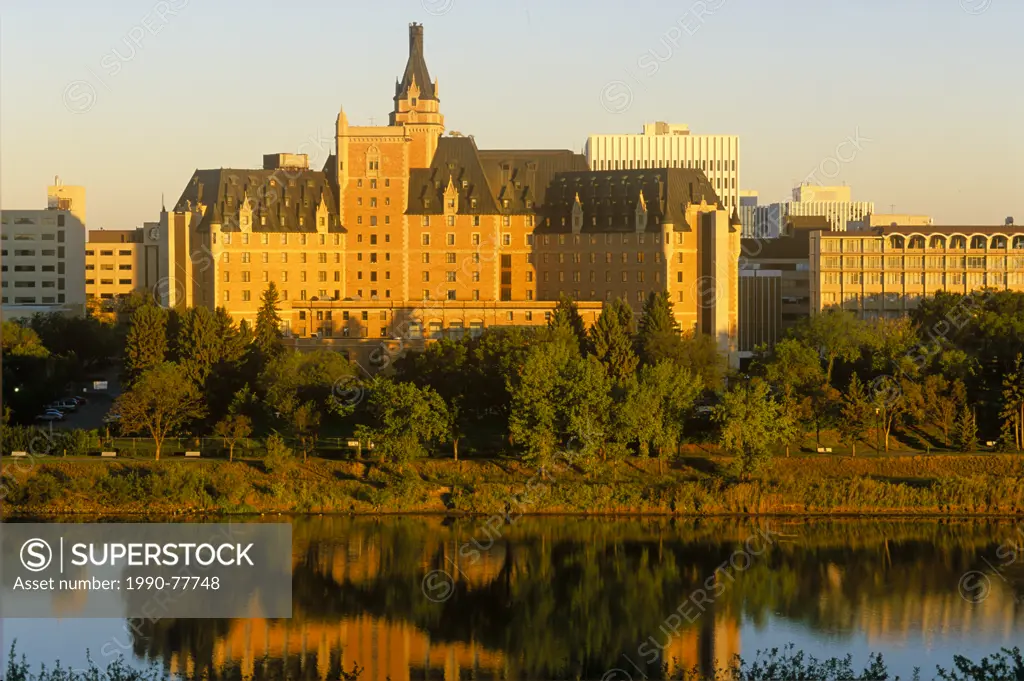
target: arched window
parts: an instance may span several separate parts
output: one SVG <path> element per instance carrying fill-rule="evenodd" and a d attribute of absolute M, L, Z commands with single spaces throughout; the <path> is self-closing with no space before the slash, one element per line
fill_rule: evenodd
<path fill-rule="evenodd" d="M 929 248 L 934 249 L 946 249 L 946 240 L 945 236 L 939 235 L 933 235 L 930 240 Z"/>
<path fill-rule="evenodd" d="M 971 249 L 979 250 L 983 250 L 987 248 L 987 238 L 983 236 L 979 235 L 974 235 L 971 240 Z"/>
<path fill-rule="evenodd" d="M 905 240 L 903 236 L 899 235 L 894 235 L 890 237 L 890 247 L 894 249 L 901 249 L 905 248 Z"/>
<path fill-rule="evenodd" d="M 908 243 L 908 248 L 913 249 L 925 249 L 925 241 L 924 236 L 916 235 L 911 237 Z"/>
<path fill-rule="evenodd" d="M 371 146 L 367 151 L 366 156 L 366 168 L 368 176 L 375 177 L 379 174 L 380 168 L 380 153 L 379 148 L 375 146 Z"/>
<path fill-rule="evenodd" d="M 1017 250 L 1020 249 L 1024 249 L 1024 235 L 1013 236 L 1013 249 Z"/>
<path fill-rule="evenodd" d="M 950 241 L 950 249 L 959 249 L 961 250 L 966 249 L 966 238 L 962 236 L 953 236 Z"/>
<path fill-rule="evenodd" d="M 997 235 L 992 237 L 991 244 L 991 248 L 994 249 L 1004 250 L 1007 246 L 1007 238 L 1002 235 Z"/>

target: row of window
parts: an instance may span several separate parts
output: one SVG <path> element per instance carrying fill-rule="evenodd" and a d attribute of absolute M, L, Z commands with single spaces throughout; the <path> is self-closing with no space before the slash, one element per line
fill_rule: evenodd
<path fill-rule="evenodd" d="M 60 290 L 65 290 L 65 279 L 60 278 L 55 281 L 51 280 L 38 281 L 32 280 L 26 281 L 14 280 L 12 288 L 36 288 L 37 286 L 41 288 L 56 288 Z M 0 287 L 4 288 L 8 288 L 11 282 L 5 279 L 0 283 Z"/>
<path fill-rule="evenodd" d="M 42 296 L 41 298 L 26 296 L 17 296 L 13 298 L 13 304 L 18 305 L 53 304 L 63 304 L 65 301 L 64 293 L 57 296 Z M 0 301 L 5 305 L 9 304 L 9 298 L 4 295 Z"/>
<path fill-rule="evenodd" d="M 99 279 L 99 285 L 103 286 L 107 286 L 114 285 L 114 279 Z M 133 279 L 118 279 L 118 285 L 127 285 L 129 286 L 133 284 Z M 86 279 L 85 282 L 87 286 L 95 285 L 96 281 L 95 279 Z"/>
<path fill-rule="evenodd" d="M 117 268 L 120 271 L 131 271 L 133 268 L 132 264 L 119 264 Z M 108 264 L 100 264 L 100 271 L 110 271 L 114 270 L 114 265 L 110 263 Z M 93 271 L 95 268 L 95 264 L 85 264 L 85 271 Z"/>
<path fill-rule="evenodd" d="M 321 264 L 328 264 L 328 256 L 331 255 L 331 259 L 336 264 L 340 264 L 341 260 L 341 253 L 337 252 L 330 254 L 320 251 L 317 255 L 317 262 Z M 252 258 L 252 253 L 248 251 L 244 251 L 239 254 L 240 262 L 244 264 L 250 263 Z M 267 264 L 270 260 L 270 252 L 262 252 L 258 254 L 262 263 Z M 289 263 L 289 253 L 282 251 L 279 255 L 280 262 L 284 264 Z M 303 252 L 298 254 L 299 264 L 306 264 L 308 261 L 308 254 Z M 231 253 L 226 252 L 222 254 L 222 262 L 227 263 L 231 262 Z"/>
<path fill-rule="evenodd" d="M 341 242 L 340 234 L 328 235 L 324 234 L 312 235 L 306 234 L 295 235 L 298 240 L 298 245 L 303 246 L 309 245 L 309 237 L 316 236 L 319 245 L 328 245 L 328 239 L 330 238 L 331 243 L 336 246 L 340 246 Z M 269 245 L 270 241 L 270 234 L 264 232 L 257 235 L 252 235 L 244 232 L 237 235 L 242 245 L 249 245 L 252 236 L 258 236 L 260 245 Z M 278 240 L 280 245 L 289 245 L 291 233 L 278 233 Z M 231 233 L 223 233 L 223 245 L 231 245 L 235 236 Z M 216 235 L 214 235 L 214 242 L 216 242 Z"/>
<path fill-rule="evenodd" d="M 43 249 L 39 252 L 42 257 L 52 257 L 65 258 L 65 247 L 58 247 L 56 250 L 52 249 Z M 34 249 L 15 249 L 13 253 L 15 257 L 35 257 L 38 252 Z M 8 257 L 8 250 L 4 249 L 0 251 L 0 257 Z"/>
<path fill-rule="evenodd" d="M 1024 271 L 1015 271 L 1006 273 L 941 273 L 937 272 L 921 273 L 904 273 L 900 272 L 886 273 L 863 273 L 854 272 L 846 273 L 830 272 L 822 274 L 822 284 L 827 285 L 860 285 L 877 286 L 883 284 L 893 286 L 941 286 L 946 284 L 958 286 L 965 284 L 972 287 L 997 286 L 1015 286 L 1024 283 Z"/>
<path fill-rule="evenodd" d="M 59 272 L 61 275 L 65 273 L 64 263 L 62 262 L 56 265 L 43 265 L 39 266 L 39 271 L 44 272 Z M 16 273 L 29 273 L 36 272 L 36 265 L 14 265 L 12 270 Z M 0 271 L 4 272 L 8 272 L 8 265 L 0 265 Z"/>
<path fill-rule="evenodd" d="M 884 261 L 882 256 L 825 256 L 823 260 L 823 268 L 828 269 L 883 269 L 883 262 L 886 269 L 954 269 L 1024 270 L 1024 256 L 906 256 L 885 256 Z"/>
<path fill-rule="evenodd" d="M 98 254 L 102 257 L 110 257 L 114 255 L 114 250 L 100 250 Z M 133 251 L 129 250 L 117 250 L 117 256 L 133 256 Z M 95 250 L 91 249 L 87 249 L 85 252 L 86 257 L 93 257 L 95 254 Z"/>
<path fill-rule="evenodd" d="M 614 170 L 660 168 L 697 168 L 705 172 L 736 172 L 737 164 L 735 159 L 730 160 L 702 161 L 673 159 L 664 161 L 636 160 L 595 160 L 596 170 Z"/>

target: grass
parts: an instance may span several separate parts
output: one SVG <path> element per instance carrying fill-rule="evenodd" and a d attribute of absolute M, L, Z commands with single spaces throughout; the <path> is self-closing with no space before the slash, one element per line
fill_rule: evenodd
<path fill-rule="evenodd" d="M 124 513 L 129 514 L 346 513 L 459 513 L 727 515 L 731 514 L 1024 515 L 1024 457 L 1015 455 L 954 455 L 859 457 L 812 455 L 775 459 L 763 476 L 745 481 L 728 476 L 729 457 L 689 452 L 672 459 L 659 476 L 657 461 L 634 459 L 627 462 L 600 464 L 585 472 L 567 469 L 549 470 L 545 477 L 514 459 L 479 459 L 457 462 L 447 459 L 425 459 L 401 468 L 376 462 L 312 458 L 304 465 L 300 456 L 268 470 L 261 460 L 244 456 L 231 463 L 223 459 L 161 460 L 38 459 L 29 465 L 7 466 L 3 476 L 9 513 L 24 514 Z"/>

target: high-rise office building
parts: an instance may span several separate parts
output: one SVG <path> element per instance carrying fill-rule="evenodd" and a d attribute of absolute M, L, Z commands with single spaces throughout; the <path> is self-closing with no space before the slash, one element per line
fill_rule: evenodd
<path fill-rule="evenodd" d="M 835 231 L 847 231 L 849 223 L 865 220 L 874 210 L 874 204 L 870 202 L 853 202 L 850 188 L 846 186 L 836 186 L 830 187 L 804 184 L 793 189 L 791 201 L 760 205 L 755 208 L 753 227 L 749 231 L 752 238 L 775 238 L 781 235 L 788 217 L 824 217 Z"/>
<path fill-rule="evenodd" d="M 725 209 L 730 213 L 740 205 L 740 147 L 738 135 L 693 135 L 687 125 L 656 122 L 645 124 L 642 134 L 605 134 L 588 136 L 585 153 L 591 169 L 600 171 L 657 168 L 697 169 L 703 171 L 720 198 Z"/>

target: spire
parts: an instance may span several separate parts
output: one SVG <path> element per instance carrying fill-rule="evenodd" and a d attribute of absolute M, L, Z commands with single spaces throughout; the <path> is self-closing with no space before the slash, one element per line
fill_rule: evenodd
<path fill-rule="evenodd" d="M 423 38 L 423 24 L 413 23 L 409 27 L 409 58 L 402 79 L 396 83 L 396 100 L 408 98 L 410 89 L 415 85 L 419 90 L 418 99 L 433 100 L 437 99 L 433 83 L 430 78 L 424 57 Z"/>
<path fill-rule="evenodd" d="M 737 208 L 734 205 L 732 215 L 730 221 L 730 227 L 736 227 L 741 226 L 741 222 L 739 217 Z"/>

